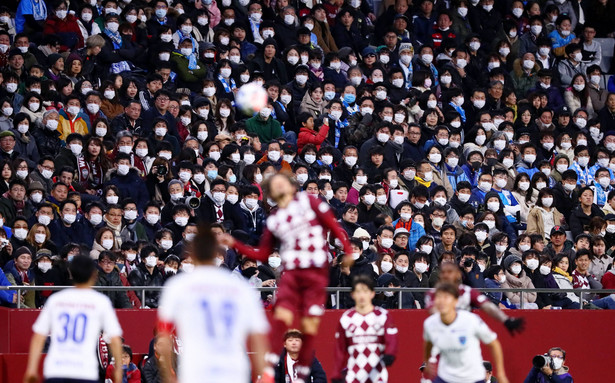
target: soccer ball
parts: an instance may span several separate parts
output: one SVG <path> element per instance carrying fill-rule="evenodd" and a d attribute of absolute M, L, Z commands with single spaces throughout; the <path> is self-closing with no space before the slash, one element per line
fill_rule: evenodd
<path fill-rule="evenodd" d="M 265 89 L 259 84 L 253 82 L 241 86 L 236 95 L 235 100 L 238 108 L 247 115 L 252 115 L 259 112 L 263 107 L 267 106 L 268 99 L 268 95 Z"/>

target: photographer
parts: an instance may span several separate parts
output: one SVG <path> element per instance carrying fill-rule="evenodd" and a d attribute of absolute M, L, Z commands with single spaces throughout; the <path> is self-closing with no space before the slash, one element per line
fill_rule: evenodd
<path fill-rule="evenodd" d="M 558 347 L 553 347 L 543 356 L 535 356 L 532 362 L 534 365 L 523 383 L 540 383 L 547 382 L 572 383 L 573 379 L 569 372 L 568 366 L 564 366 L 565 362 L 566 351 Z"/>
<path fill-rule="evenodd" d="M 474 288 L 480 288 L 484 287 L 484 280 L 483 273 L 480 269 L 476 261 L 479 251 L 476 247 L 469 246 L 463 249 L 461 256 L 459 259 L 459 265 L 463 272 L 462 278 L 463 284 L 470 286 Z"/>

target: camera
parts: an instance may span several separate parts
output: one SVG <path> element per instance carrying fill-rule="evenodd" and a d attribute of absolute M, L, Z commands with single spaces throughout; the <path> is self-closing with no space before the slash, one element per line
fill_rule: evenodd
<path fill-rule="evenodd" d="M 185 199 L 185 204 L 189 206 L 191 209 L 195 210 L 199 208 L 200 206 L 200 200 L 198 197 L 194 196 L 190 196 Z"/>
<path fill-rule="evenodd" d="M 473 259 L 469 258 L 467 258 L 464 262 L 463 264 L 464 268 L 472 267 L 474 263 Z"/>
<path fill-rule="evenodd" d="M 0 239 L 0 249 L 4 248 L 5 246 L 9 244 L 9 240 L 5 238 L 1 238 L 3 239 Z"/>
<path fill-rule="evenodd" d="M 166 165 L 158 165 L 156 171 L 156 175 L 160 176 L 164 176 L 168 173 L 168 169 Z"/>
<path fill-rule="evenodd" d="M 538 355 L 533 358 L 532 361 L 533 366 L 537 368 L 537 369 L 541 369 L 546 366 L 551 367 L 549 368 L 554 369 L 553 361 L 549 355 L 548 354 L 544 354 L 542 355 Z"/>

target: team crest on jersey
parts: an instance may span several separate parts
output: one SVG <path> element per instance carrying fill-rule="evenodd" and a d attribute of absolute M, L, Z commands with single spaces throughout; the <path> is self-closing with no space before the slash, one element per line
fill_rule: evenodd
<path fill-rule="evenodd" d="M 461 345 L 465 345 L 467 341 L 467 337 L 465 336 L 459 336 L 459 340 L 461 344 Z"/>

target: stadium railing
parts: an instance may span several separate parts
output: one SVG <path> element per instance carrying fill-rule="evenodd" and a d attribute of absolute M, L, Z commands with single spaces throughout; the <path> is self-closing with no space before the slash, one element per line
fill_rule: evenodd
<path fill-rule="evenodd" d="M 503 293 L 510 292 L 515 292 L 520 293 L 521 309 L 523 309 L 524 303 L 523 294 L 528 293 L 573 293 L 579 296 L 581 302 L 584 302 L 583 296 L 598 294 L 602 295 L 615 294 L 615 289 L 566 289 L 544 288 L 539 289 L 503 288 L 479 288 L 475 289 L 484 293 L 495 292 Z M 141 302 L 145 301 L 146 292 L 159 291 L 163 290 L 165 286 L 95 286 L 92 288 L 98 291 L 133 291 L 140 292 Z M 28 291 L 58 291 L 73 287 L 71 286 L 0 286 L 0 291 L 13 290 L 18 292 L 18 294 L 24 294 Z M 425 293 L 431 291 L 431 288 L 390 288 L 379 287 L 374 290 L 378 293 L 388 291 L 396 293 L 400 293 L 399 298 L 399 309 L 403 308 L 402 306 L 403 302 L 402 297 L 404 293 Z M 328 287 L 327 292 L 335 297 L 336 304 L 334 308 L 339 310 L 340 294 L 352 292 L 350 287 Z M 271 292 L 275 299 L 276 287 L 255 287 L 254 289 L 260 292 Z M 17 308 L 22 308 L 21 300 L 17 300 Z M 579 308 L 583 310 L 583 305 Z"/>

